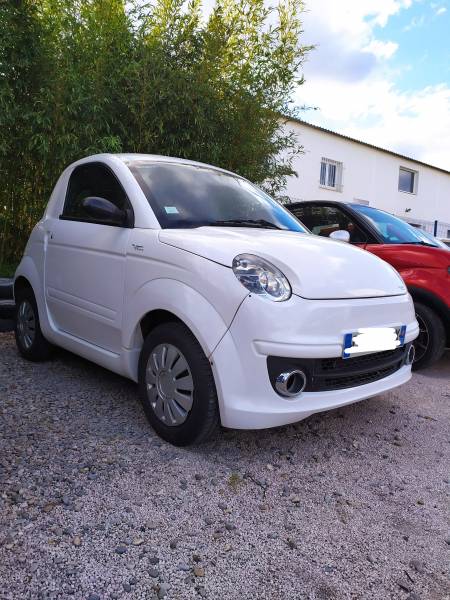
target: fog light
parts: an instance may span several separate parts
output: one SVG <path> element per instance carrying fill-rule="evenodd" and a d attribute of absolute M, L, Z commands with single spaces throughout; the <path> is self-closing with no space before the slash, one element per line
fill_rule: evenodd
<path fill-rule="evenodd" d="M 411 364 L 414 362 L 415 354 L 415 349 L 413 345 L 411 345 L 408 350 L 406 360 L 406 364 L 410 365 Z"/>
<path fill-rule="evenodd" d="M 293 397 L 299 395 L 306 388 L 307 380 L 305 373 L 300 370 L 292 370 L 294 371 L 284 372 L 279 374 L 276 379 L 275 386 L 276 391 L 281 395 L 287 397 Z"/>

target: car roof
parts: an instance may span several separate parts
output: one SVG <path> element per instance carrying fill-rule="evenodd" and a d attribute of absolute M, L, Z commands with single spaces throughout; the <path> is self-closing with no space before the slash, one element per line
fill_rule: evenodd
<path fill-rule="evenodd" d="M 154 163 L 159 162 L 184 165 L 188 165 L 211 169 L 230 174 L 239 177 L 237 174 L 222 168 L 209 164 L 183 158 L 161 155 L 137 153 L 118 153 L 110 155 L 117 157 L 129 166 L 135 163 Z"/>
<path fill-rule="evenodd" d="M 297 207 L 303 205 L 319 204 L 326 205 L 330 205 L 343 206 L 354 209 L 358 212 L 358 207 L 362 207 L 371 209 L 392 216 L 397 216 L 385 210 L 378 208 L 369 206 L 355 202 L 338 201 L 330 200 L 308 200 L 306 201 L 300 201 L 284 205 L 289 209 Z"/>
<path fill-rule="evenodd" d="M 195 166 L 224 173 L 243 179 L 240 175 L 222 168 L 209 164 L 182 158 L 154 154 L 134 153 L 99 153 L 92 155 L 86 156 L 72 163 L 68 168 L 72 169 L 87 163 L 99 161 L 119 161 L 129 167 L 134 164 L 143 163 L 164 163 Z"/>
<path fill-rule="evenodd" d="M 354 202 L 348 202 L 340 200 L 336 201 L 337 200 L 321 200 L 315 199 L 313 200 L 305 200 L 288 203 L 286 206 L 292 207 L 309 204 L 314 204 L 318 203 L 321 204 L 334 205 L 357 206 L 364 206 Z"/>

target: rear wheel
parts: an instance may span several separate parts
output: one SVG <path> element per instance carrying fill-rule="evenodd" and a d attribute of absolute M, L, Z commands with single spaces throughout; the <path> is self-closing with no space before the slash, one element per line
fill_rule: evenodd
<path fill-rule="evenodd" d="M 33 291 L 30 289 L 24 289 L 16 296 L 16 306 L 15 337 L 17 346 L 20 353 L 25 359 L 36 362 L 47 360 L 51 356 L 52 346 L 44 337 L 41 330 L 37 305 Z"/>
<path fill-rule="evenodd" d="M 441 319 L 431 307 L 416 301 L 415 306 L 416 316 L 419 326 L 419 335 L 413 343 L 415 350 L 415 358 L 412 369 L 417 370 L 431 365 L 440 359 L 445 349 L 446 334 L 444 325 Z"/>
<path fill-rule="evenodd" d="M 139 361 L 139 384 L 142 403 L 147 417 L 153 428 L 163 439 L 177 446 L 183 446 L 204 441 L 212 434 L 219 422 L 219 414 L 215 384 L 210 364 L 200 345 L 189 329 L 184 324 L 177 322 L 170 322 L 158 326 L 146 337 Z"/>

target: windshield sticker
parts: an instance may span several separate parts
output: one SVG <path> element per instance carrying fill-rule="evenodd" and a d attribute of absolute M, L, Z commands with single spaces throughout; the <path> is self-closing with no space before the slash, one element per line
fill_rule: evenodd
<path fill-rule="evenodd" d="M 165 206 L 164 208 L 166 213 L 169 214 L 178 214 L 179 212 L 177 208 L 173 206 Z"/>

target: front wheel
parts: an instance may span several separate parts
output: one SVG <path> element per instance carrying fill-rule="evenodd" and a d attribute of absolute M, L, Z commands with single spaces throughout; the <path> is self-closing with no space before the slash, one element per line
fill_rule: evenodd
<path fill-rule="evenodd" d="M 416 301 L 415 306 L 416 317 L 419 325 L 419 335 L 413 343 L 415 350 L 415 358 L 412 369 L 417 370 L 427 367 L 431 365 L 440 359 L 445 349 L 446 334 L 444 325 L 441 319 L 432 308 L 426 305 Z"/>
<path fill-rule="evenodd" d="M 50 356 L 52 351 L 52 346 L 44 337 L 41 330 L 37 305 L 33 291 L 29 288 L 21 292 L 16 299 L 15 337 L 18 350 L 25 359 L 35 362 L 47 360 Z"/>
<path fill-rule="evenodd" d="M 157 326 L 145 339 L 139 362 L 139 384 L 141 400 L 147 417 L 154 430 L 165 440 L 177 446 L 184 446 L 205 441 L 212 433 L 218 424 L 219 415 L 216 388 L 210 364 L 197 340 L 184 324 L 177 322 L 171 322 Z"/>

